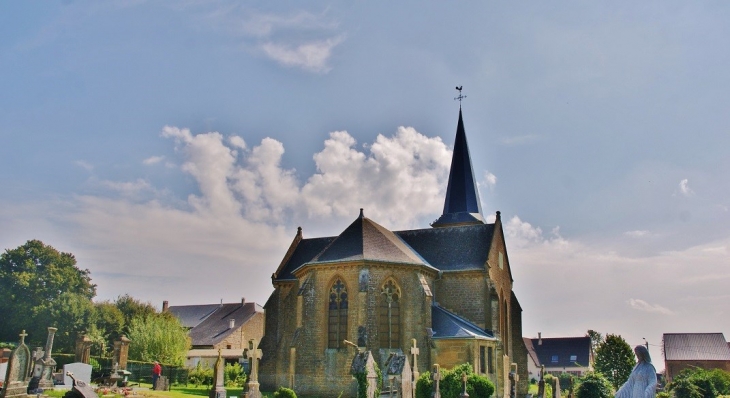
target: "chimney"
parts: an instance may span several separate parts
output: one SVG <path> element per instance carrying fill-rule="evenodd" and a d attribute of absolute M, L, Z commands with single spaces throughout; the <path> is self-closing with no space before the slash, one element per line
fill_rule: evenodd
<path fill-rule="evenodd" d="M 229 329 L 233 329 L 235 325 L 235 319 L 229 319 Z"/>
<path fill-rule="evenodd" d="M 245 297 L 242 297 L 241 300 L 241 304 L 243 307 L 246 303 Z"/>
<path fill-rule="evenodd" d="M 542 345 L 541 332 L 538 332 L 538 345 Z"/>
<path fill-rule="evenodd" d="M 166 300 L 164 300 L 162 306 L 162 312 L 167 312 L 167 311 L 169 308 L 169 302 Z"/>

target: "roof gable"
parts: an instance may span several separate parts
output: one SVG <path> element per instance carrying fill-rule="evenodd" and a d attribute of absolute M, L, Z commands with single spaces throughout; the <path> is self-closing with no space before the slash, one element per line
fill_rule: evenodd
<path fill-rule="evenodd" d="M 221 306 L 218 304 L 208 304 L 206 305 L 196 305 L 174 306 L 168 307 L 167 311 L 169 312 L 179 319 L 183 327 L 188 328 L 194 328 L 216 311 Z"/>
<path fill-rule="evenodd" d="M 664 333 L 663 338 L 665 361 L 686 360 L 715 360 L 730 361 L 730 349 L 724 337 L 723 333 Z"/>
<path fill-rule="evenodd" d="M 443 271 L 470 270 L 483 270 L 487 261 L 494 232 L 494 224 L 479 224 L 475 225 L 469 225 L 401 231 L 394 232 L 400 237 L 432 266 Z"/>
<path fill-rule="evenodd" d="M 190 330 L 189 335 L 192 341 L 192 346 L 212 346 L 217 344 L 230 334 L 239 329 L 257 312 L 262 312 L 261 307 L 252 302 L 250 303 L 229 303 L 218 305 L 216 311 L 209 316 L 197 326 Z M 235 321 L 233 329 L 229 327 L 231 318 Z"/>
<path fill-rule="evenodd" d="M 493 335 L 485 330 L 479 327 L 473 323 L 443 308 L 436 304 L 432 305 L 432 319 L 433 339 L 464 338 L 472 338 L 495 339 Z"/>

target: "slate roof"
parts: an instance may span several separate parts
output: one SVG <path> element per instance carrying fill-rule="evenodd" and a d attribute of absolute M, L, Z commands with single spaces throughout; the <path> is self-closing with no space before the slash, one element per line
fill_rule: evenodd
<path fill-rule="evenodd" d="M 469 151 L 463 122 L 462 113 L 460 109 L 449 177 L 444 207 L 443 214 L 433 225 L 434 227 L 456 223 L 484 223 L 480 200 Z"/>
<path fill-rule="evenodd" d="M 572 337 L 552 338 L 532 339 L 532 345 L 537 356 L 540 364 L 550 367 L 573 367 L 576 363 L 582 366 L 589 366 L 590 362 L 591 342 L 590 337 Z M 575 359 L 570 358 L 575 355 Z"/>
<path fill-rule="evenodd" d="M 528 358 L 532 361 L 535 366 L 539 367 L 541 364 L 538 357 L 536 352 L 532 343 L 532 339 L 523 337 L 523 341 L 527 350 L 528 354 Z"/>
<path fill-rule="evenodd" d="M 302 239 L 296 247 L 292 255 L 282 268 L 280 273 L 275 276 L 275 280 L 289 280 L 296 279 L 291 272 L 304 264 L 310 261 L 333 241 L 337 237 L 323 237 L 319 238 Z"/>
<path fill-rule="evenodd" d="M 361 209 L 360 216 L 351 224 L 320 253 L 311 260 L 311 264 L 320 263 L 365 260 L 421 265 L 427 265 L 423 259 L 397 235 L 364 216 Z"/>
<path fill-rule="evenodd" d="M 494 232 L 494 224 L 480 224 L 476 225 L 457 226 L 403 231 L 394 232 L 399 236 L 426 260 L 432 266 L 440 270 L 445 271 L 479 269 L 484 269 L 488 256 Z"/>
<path fill-rule="evenodd" d="M 493 335 L 469 321 L 443 308 L 436 304 L 432 305 L 432 321 L 433 339 L 460 338 L 471 338 L 496 339 Z"/>
<path fill-rule="evenodd" d="M 197 305 L 175 306 L 169 307 L 168 311 L 177 317 L 185 328 L 193 328 L 201 323 L 217 309 L 221 305 L 217 304 L 210 304 L 208 305 Z"/>
<path fill-rule="evenodd" d="M 663 336 L 664 354 L 666 361 L 709 360 L 730 361 L 730 349 L 724 337 L 723 333 L 665 333 Z"/>
<path fill-rule="evenodd" d="M 175 306 L 169 306 L 168 311 L 177 316 L 178 313 L 190 313 L 195 312 L 192 307 L 201 307 L 199 312 L 212 306 L 216 308 L 206 318 L 190 329 L 189 336 L 191 338 L 193 347 L 198 347 L 213 346 L 219 343 L 229 335 L 237 330 L 242 326 L 257 312 L 262 313 L 264 309 L 255 303 L 243 303 L 231 303 L 207 305 Z M 235 323 L 233 328 L 229 328 L 229 319 L 234 319 Z M 182 307 L 184 311 L 179 311 Z"/>

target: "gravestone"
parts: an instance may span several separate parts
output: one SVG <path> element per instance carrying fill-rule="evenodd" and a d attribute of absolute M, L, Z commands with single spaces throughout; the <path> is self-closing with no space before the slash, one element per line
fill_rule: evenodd
<path fill-rule="evenodd" d="M 244 351 L 244 357 L 250 361 L 250 370 L 249 380 L 247 384 L 247 391 L 244 395 L 245 398 L 262 398 L 262 395 L 259 389 L 258 376 L 258 372 L 259 360 L 263 357 L 262 350 L 258 348 L 258 342 L 254 339 L 249 339 L 249 348 Z"/>
<path fill-rule="evenodd" d="M 406 398 L 412 398 L 415 389 L 412 379 L 412 370 L 407 356 L 403 354 L 392 353 L 386 362 L 385 367 L 385 376 L 389 379 L 390 383 L 391 396 Z"/>
<path fill-rule="evenodd" d="M 209 391 L 209 398 L 226 398 L 226 391 L 224 385 L 224 362 L 221 354 L 221 350 L 219 347 L 218 352 L 218 357 L 215 363 L 214 372 L 213 378 L 214 384 L 213 388 Z"/>
<path fill-rule="evenodd" d="M 561 396 L 561 391 L 560 382 L 558 377 L 554 377 L 553 380 L 553 391 L 552 398 L 560 398 Z"/>
<path fill-rule="evenodd" d="M 88 364 L 90 360 L 90 349 L 92 342 L 88 336 L 84 334 L 78 337 L 76 341 L 75 350 L 75 362 L 79 362 L 81 363 Z M 66 377 L 65 374 L 64 372 L 64 377 Z"/>
<path fill-rule="evenodd" d="M 154 388 L 155 391 L 169 391 L 169 380 L 167 376 L 161 376 L 163 375 L 159 376 L 155 385 Z"/>
<path fill-rule="evenodd" d="M 377 382 L 378 376 L 375 367 L 375 362 L 370 351 L 366 351 L 362 352 L 358 352 L 353 359 L 351 366 L 351 375 L 365 374 L 367 383 L 366 388 L 366 398 L 374 398 L 377 387 Z"/>
<path fill-rule="evenodd" d="M 57 328 L 53 327 L 48 327 L 48 333 L 46 345 L 43 358 L 36 360 L 34 376 L 38 377 L 38 388 L 53 388 L 54 385 L 53 380 L 53 375 L 56 365 L 56 361 L 51 357 L 54 337 Z"/>
<path fill-rule="evenodd" d="M 0 363 L 0 379 L 1 377 L 4 383 L 4 378 L 7 373 L 8 362 L 2 362 L 4 363 Z M 0 387 L 1 389 L 1 385 Z"/>
<path fill-rule="evenodd" d="M 71 380 L 72 389 L 64 394 L 64 398 L 99 398 L 92 387 L 87 383 L 81 380 L 75 378 L 77 377 L 71 372 L 67 372 L 69 373 L 64 373 L 64 377 L 69 377 Z"/>
<path fill-rule="evenodd" d="M 435 398 L 441 398 L 440 391 L 440 385 L 441 375 L 440 368 L 439 364 L 434 364 L 433 367 L 432 380 L 433 378 L 433 390 L 432 397 Z"/>
<path fill-rule="evenodd" d="M 519 376 L 517 372 L 517 365 L 516 363 L 512 363 L 510 367 L 509 379 L 510 385 L 510 398 L 516 398 L 516 390 L 517 384 L 519 380 Z M 558 398 L 560 397 L 559 395 Z"/>
<path fill-rule="evenodd" d="M 13 350 L 7 363 L 7 369 L 5 374 L 2 392 L 0 392 L 0 398 L 7 398 L 25 396 L 27 392 L 27 377 L 29 370 L 31 359 L 30 351 L 23 341 L 27 335 L 24 329 L 20 336 L 20 344 Z"/>
<path fill-rule="evenodd" d="M 459 397 L 462 398 L 469 398 L 469 395 L 467 391 L 467 377 L 466 373 L 462 373 L 462 378 L 461 376 L 462 382 L 462 392 Z"/>
<path fill-rule="evenodd" d="M 91 380 L 92 366 L 84 363 L 78 362 L 63 365 L 63 381 L 65 386 L 71 386 L 73 383 L 72 378 L 68 374 L 69 372 L 73 374 L 76 381 L 82 381 L 88 384 Z"/>
<path fill-rule="evenodd" d="M 412 340 L 412 346 L 410 349 L 410 353 L 413 357 L 412 362 L 413 362 L 412 369 L 412 377 L 413 385 L 415 386 L 420 375 L 417 364 L 419 363 L 417 358 L 420 352 L 420 351 L 417 345 L 417 341 L 414 337 Z M 415 398 L 415 387 L 413 389 L 413 398 Z"/>

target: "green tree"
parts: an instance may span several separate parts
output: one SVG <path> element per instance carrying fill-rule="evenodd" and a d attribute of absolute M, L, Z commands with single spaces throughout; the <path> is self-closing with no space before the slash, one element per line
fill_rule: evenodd
<path fill-rule="evenodd" d="M 633 368 L 636 364 L 635 356 L 629 344 L 619 335 L 607 334 L 604 341 L 598 346 L 595 361 L 595 368 L 596 372 L 603 374 L 611 383 L 615 389 L 618 389 L 628 378 Z"/>
<path fill-rule="evenodd" d="M 94 303 L 94 313 L 92 319 L 92 324 L 95 329 L 96 333 L 89 331 L 90 337 L 97 344 L 103 344 L 106 349 L 113 347 L 113 343 L 123 332 L 125 324 L 125 316 L 115 303 L 108 301 Z"/>
<path fill-rule="evenodd" d="M 605 377 L 599 373 L 589 372 L 582 379 L 575 392 L 577 398 L 612 398 L 613 393 L 610 382 Z"/>
<path fill-rule="evenodd" d="M 187 352 L 190 347 L 190 341 L 185 330 L 177 318 L 167 312 L 144 317 L 140 316 L 133 318 L 128 326 L 129 331 L 128 336 L 133 343 L 129 346 L 129 359 L 144 361 L 158 361 L 165 364 L 174 365 L 183 365 L 185 361 Z"/>
<path fill-rule="evenodd" d="M 11 341 L 17 340 L 19 332 L 24 329 L 29 333 L 29 343 L 34 344 L 44 344 L 48 326 L 59 327 L 58 344 L 54 344 L 54 349 L 61 351 L 72 351 L 76 332 L 87 327 L 80 324 L 89 319 L 88 307 L 96 293 L 96 286 L 92 284 L 89 271 L 79 269 L 74 256 L 70 253 L 60 252 L 38 240 L 30 240 L 15 249 L 9 249 L 0 255 L 0 298 L 0 311 L 3 315 L 3 320 L 0 324 L 0 340 Z"/>
<path fill-rule="evenodd" d="M 586 335 L 591 339 L 591 353 L 594 360 L 595 360 L 596 355 L 598 346 L 604 341 L 602 334 L 594 330 L 590 329 L 591 330 L 588 330 Z"/>
<path fill-rule="evenodd" d="M 157 310 L 152 304 L 143 302 L 132 297 L 128 294 L 124 294 L 126 295 L 118 296 L 114 304 L 122 312 L 125 327 L 123 333 L 129 333 L 128 328 L 134 318 L 145 318 L 149 316 L 157 314 Z"/>
<path fill-rule="evenodd" d="M 673 392 L 676 398 L 702 398 L 703 394 L 699 387 L 693 383 L 689 378 L 679 378 L 672 381 L 668 386 L 669 391 Z"/>

